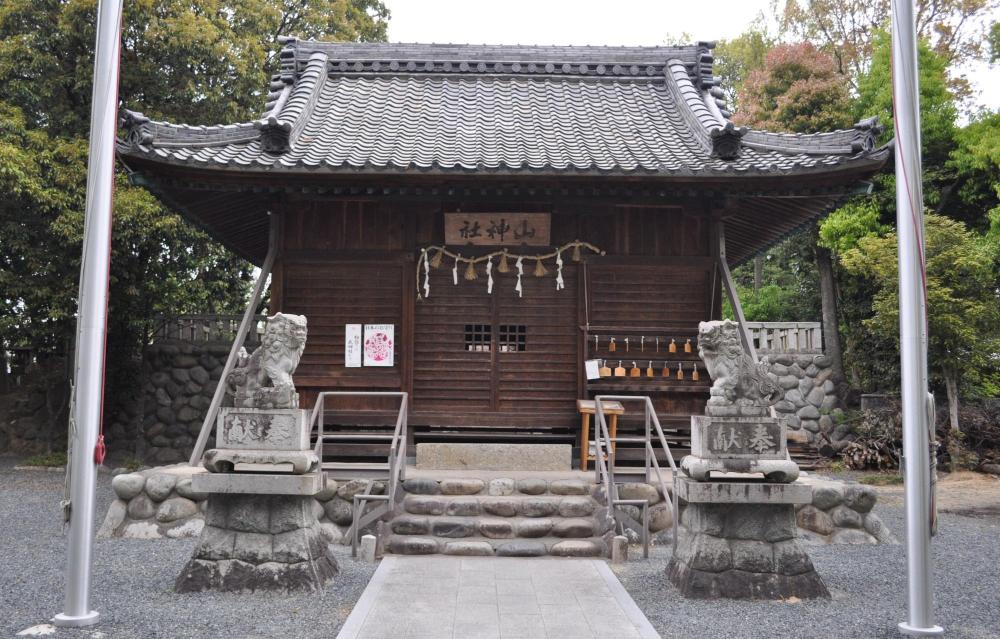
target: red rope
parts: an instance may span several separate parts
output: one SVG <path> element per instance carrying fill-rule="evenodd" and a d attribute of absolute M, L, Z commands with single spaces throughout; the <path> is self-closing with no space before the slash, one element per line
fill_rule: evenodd
<path fill-rule="evenodd" d="M 925 332 L 929 335 L 929 321 L 925 253 L 923 237 L 923 229 L 918 217 L 916 204 L 911 186 L 908 181 L 905 160 L 905 154 L 901 151 L 897 155 L 897 160 L 902 166 L 902 180 L 910 206 L 910 212 L 918 253 L 921 281 L 921 289 L 924 305 L 924 314 Z M 897 145 L 901 145 L 901 140 L 898 122 L 898 111 L 895 107 L 898 103 L 896 91 L 894 55 L 895 53 L 894 47 L 890 46 L 890 53 L 891 69 L 893 85 L 893 104 L 894 108 L 893 126 Z M 918 111 L 918 127 L 919 125 L 919 109 Z"/>

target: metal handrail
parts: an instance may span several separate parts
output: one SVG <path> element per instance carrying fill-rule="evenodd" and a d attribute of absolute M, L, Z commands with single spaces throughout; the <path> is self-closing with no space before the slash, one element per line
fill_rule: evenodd
<path fill-rule="evenodd" d="M 408 434 L 408 393 L 393 391 L 325 391 L 318 394 L 310 420 L 310 431 L 317 429 L 315 452 L 322 461 L 322 447 L 326 436 L 324 431 L 325 423 L 325 397 L 395 397 L 400 399 L 400 403 L 388 456 L 389 478 L 386 495 L 359 494 L 353 497 L 352 556 L 357 556 L 358 530 L 369 522 L 373 516 L 378 517 L 385 513 L 369 513 L 366 520 L 360 516 L 359 511 L 363 506 L 358 502 L 375 501 L 387 501 L 387 511 L 396 501 L 400 484 L 405 480 L 406 445 Z"/>
<path fill-rule="evenodd" d="M 622 403 L 642 401 L 644 405 L 645 429 L 645 467 L 644 481 L 649 483 L 653 472 L 665 497 L 670 494 L 674 531 L 672 542 L 672 552 L 676 552 L 679 521 L 677 489 L 677 466 L 650 397 L 646 396 L 598 395 L 595 399 L 595 415 L 600 426 L 598 430 L 607 440 L 611 454 L 610 459 L 612 466 L 610 475 L 613 483 L 614 450 L 612 442 L 620 438 L 611 439 L 607 434 L 607 427 L 603 409 L 603 401 L 613 401 Z M 672 472 L 672 488 L 668 489 L 662 475 L 662 471 L 656 456 L 656 452 L 652 437 L 654 430 Z M 644 545 L 648 546 L 648 524 L 644 522 L 645 529 Z M 648 556 L 648 548 L 644 546 L 644 556 Z M 599 442 L 596 453 L 600 453 L 601 444 Z M 611 500 L 610 491 L 606 490 Z M 617 499 L 616 493 L 613 499 Z"/>

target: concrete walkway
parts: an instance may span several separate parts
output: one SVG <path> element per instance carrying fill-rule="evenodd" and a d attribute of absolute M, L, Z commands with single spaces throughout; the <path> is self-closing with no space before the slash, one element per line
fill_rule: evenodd
<path fill-rule="evenodd" d="M 659 636 L 603 560 L 596 559 L 451 557 L 441 556 L 390 556 L 385 557 L 339 634 L 337 639 L 535 639 L 655 639 Z"/>

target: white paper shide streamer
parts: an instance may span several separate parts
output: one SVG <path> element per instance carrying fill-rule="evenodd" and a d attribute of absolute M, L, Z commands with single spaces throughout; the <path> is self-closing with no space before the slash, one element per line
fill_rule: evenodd
<path fill-rule="evenodd" d="M 492 275 L 492 259 L 488 259 L 486 264 L 487 286 L 487 290 L 488 294 L 492 294 L 494 283 Z"/>
<path fill-rule="evenodd" d="M 423 284 L 424 294 L 424 298 L 429 298 L 429 292 L 430 288 L 429 279 L 429 262 L 426 249 L 424 249 L 423 252 L 424 280 Z"/>
<path fill-rule="evenodd" d="M 519 296 L 519 298 L 523 297 L 522 279 L 523 271 L 523 256 L 519 256 L 516 262 L 517 276 L 517 280 L 516 284 L 515 289 Z"/>
<path fill-rule="evenodd" d="M 452 271 L 453 279 L 453 284 L 458 286 L 458 267 L 460 255 L 459 258 L 456 258 L 454 264 Z"/>
<path fill-rule="evenodd" d="M 563 265 L 563 261 L 561 255 L 561 250 L 558 250 L 556 256 L 557 271 L 556 282 L 556 290 L 561 290 L 565 288 L 565 285 L 562 273 Z"/>

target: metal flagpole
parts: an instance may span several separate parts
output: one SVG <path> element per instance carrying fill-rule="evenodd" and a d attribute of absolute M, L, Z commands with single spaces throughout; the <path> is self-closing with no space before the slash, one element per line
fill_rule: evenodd
<path fill-rule="evenodd" d="M 892 0 L 892 75 L 894 108 L 899 289 L 902 415 L 903 419 L 906 538 L 908 575 L 908 621 L 899 623 L 899 632 L 912 636 L 931 636 L 943 634 L 943 629 L 933 624 L 932 572 L 930 546 L 932 520 L 929 421 L 934 415 L 928 415 L 927 355 L 926 314 L 926 280 L 924 254 L 921 149 L 916 35 L 912 0 Z"/>
<path fill-rule="evenodd" d="M 98 436 L 102 414 L 107 306 L 110 260 L 113 187 L 122 0 L 100 0 L 98 6 L 84 238 L 78 304 L 77 336 L 74 371 L 74 402 L 71 411 L 71 443 L 68 553 L 64 611 L 53 618 L 54 625 L 69 627 L 89 626 L 98 622 L 99 613 L 90 609 L 90 585 L 94 519 L 96 470 L 103 457 L 103 444 L 99 449 Z"/>

